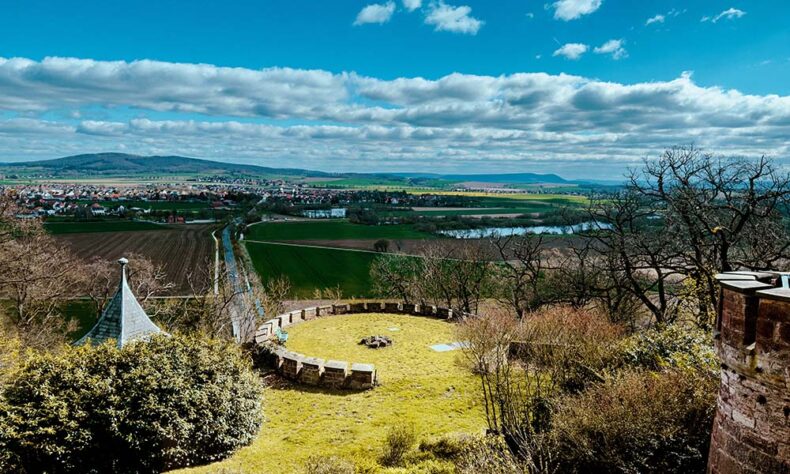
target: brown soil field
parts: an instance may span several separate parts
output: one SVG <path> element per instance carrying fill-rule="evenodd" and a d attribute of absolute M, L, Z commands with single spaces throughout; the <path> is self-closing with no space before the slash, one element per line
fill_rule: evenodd
<path fill-rule="evenodd" d="M 131 254 L 141 255 L 162 266 L 169 280 L 177 285 L 168 293 L 172 295 L 184 295 L 190 292 L 186 276 L 191 273 L 199 274 L 204 264 L 214 265 L 215 243 L 211 233 L 217 226 L 207 225 L 184 225 L 165 230 L 113 232 L 79 233 L 54 235 L 55 239 L 70 245 L 79 257 L 88 260 L 98 257 L 105 259 L 112 260 Z"/>

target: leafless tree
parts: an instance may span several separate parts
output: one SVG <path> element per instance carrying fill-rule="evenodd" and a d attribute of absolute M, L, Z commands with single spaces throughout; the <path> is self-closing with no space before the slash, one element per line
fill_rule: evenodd
<path fill-rule="evenodd" d="M 674 272 L 690 279 L 698 304 L 697 312 L 701 323 L 707 322 L 718 297 L 717 286 L 714 277 L 717 272 L 738 269 L 751 269 L 760 270 L 773 268 L 790 257 L 790 235 L 788 231 L 788 205 L 790 198 L 790 176 L 777 168 L 770 159 L 763 157 L 755 160 L 736 158 L 718 158 L 690 146 L 669 148 L 658 160 L 646 160 L 642 168 L 631 173 L 629 189 L 644 201 L 649 202 L 655 216 L 661 219 L 662 236 L 670 237 L 682 251 L 676 253 L 667 265 Z"/>
<path fill-rule="evenodd" d="M 496 281 L 494 293 L 498 302 L 512 309 L 520 320 L 526 313 L 538 308 L 542 303 L 540 292 L 540 279 L 546 270 L 543 254 L 544 248 L 544 238 L 542 234 L 528 234 L 523 236 L 510 236 L 493 238 L 492 242 L 502 261 L 493 266 Z"/>

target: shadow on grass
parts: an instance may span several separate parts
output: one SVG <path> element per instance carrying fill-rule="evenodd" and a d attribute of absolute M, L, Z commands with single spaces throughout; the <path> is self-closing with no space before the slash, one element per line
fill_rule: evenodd
<path fill-rule="evenodd" d="M 327 387 L 322 387 L 302 384 L 287 379 L 276 373 L 273 372 L 268 374 L 263 375 L 264 383 L 266 389 L 282 391 L 292 391 L 301 393 L 305 393 L 327 395 L 342 397 L 358 394 L 372 390 L 376 390 L 378 386 L 371 389 L 353 390 L 355 389 L 335 389 Z"/>

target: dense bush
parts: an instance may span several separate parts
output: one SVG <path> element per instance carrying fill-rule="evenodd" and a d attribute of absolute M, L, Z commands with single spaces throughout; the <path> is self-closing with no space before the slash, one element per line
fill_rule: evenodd
<path fill-rule="evenodd" d="M 555 460 L 561 472 L 602 472 L 623 473 L 704 472 L 709 448 L 710 431 L 715 411 L 715 397 L 718 378 L 706 370 L 686 369 L 661 372 L 641 371 L 629 372 L 592 387 L 578 395 L 565 397 L 555 410 L 552 437 Z"/>
<path fill-rule="evenodd" d="M 252 440 L 262 421 L 261 384 L 238 349 L 229 343 L 195 337 L 155 337 L 149 342 L 132 344 L 120 350 L 110 344 L 93 347 L 68 348 L 59 354 L 32 353 L 8 377 L 0 395 L 0 449 L 7 455 L 0 470 L 34 472 L 151 472 L 217 460 Z"/>
<path fill-rule="evenodd" d="M 624 340 L 619 346 L 619 359 L 625 365 L 644 368 L 651 370 L 659 370 L 663 368 L 693 368 L 715 370 L 717 366 L 717 362 L 710 335 L 701 329 L 693 326 L 677 323 L 663 327 L 647 330 L 637 333 Z"/>

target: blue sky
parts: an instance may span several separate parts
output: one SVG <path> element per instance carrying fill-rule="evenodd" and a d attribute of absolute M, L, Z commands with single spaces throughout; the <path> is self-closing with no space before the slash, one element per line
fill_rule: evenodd
<path fill-rule="evenodd" d="M 790 1 L 716 1 L 529 0 L 361 1 L 341 0 L 237 1 L 48 1 L 0 2 L 0 160 L 40 159 L 78 152 L 122 150 L 137 153 L 169 153 L 278 166 L 282 164 L 339 171 L 546 171 L 573 177 L 608 177 L 668 145 L 693 142 L 720 154 L 787 156 L 790 128 Z"/>

